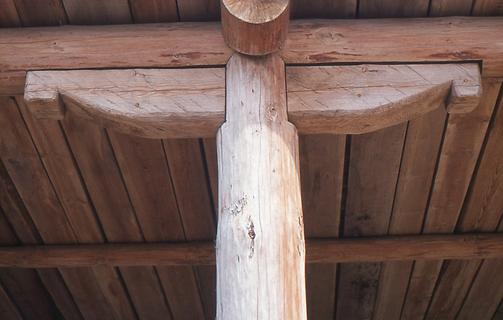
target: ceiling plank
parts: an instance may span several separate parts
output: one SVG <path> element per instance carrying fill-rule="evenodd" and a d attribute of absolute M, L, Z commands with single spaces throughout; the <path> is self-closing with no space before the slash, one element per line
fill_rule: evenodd
<path fill-rule="evenodd" d="M 399 1 L 391 0 L 359 0 L 359 9 L 358 16 L 362 18 L 380 18 L 403 17 L 420 17 L 427 16 L 429 3 L 429 0 L 403 0 Z"/>
<path fill-rule="evenodd" d="M 445 124 L 446 114 L 444 107 L 440 105 L 437 109 L 429 113 L 409 122 L 407 130 L 403 154 L 394 202 L 392 215 L 388 234 L 396 235 L 405 234 L 420 234 L 428 199 Z M 374 314 L 377 319 L 399 319 L 413 264 L 410 260 L 406 262 L 392 262 L 383 264 L 380 276 L 378 294 Z"/>
<path fill-rule="evenodd" d="M 105 1 L 99 0 L 88 0 L 84 1 L 78 0 L 62 0 L 67 13 L 69 22 L 72 24 L 99 24 L 103 25 L 110 24 L 123 24 L 132 22 L 128 0 L 109 0 Z"/>
<path fill-rule="evenodd" d="M 503 1 L 501 0 L 473 0 L 475 1 L 473 9 L 473 15 L 480 16 L 495 16 L 502 15 L 503 13 Z"/>
<path fill-rule="evenodd" d="M 319 18 L 327 19 L 344 18 L 356 18 L 357 0 L 321 0 L 317 1 L 301 0 L 292 0 L 291 5 L 292 19 Z"/>
<path fill-rule="evenodd" d="M 472 7 L 474 0 L 432 0 L 431 2 L 429 15 L 437 17 L 440 16 L 469 16 L 471 13 Z"/>
<path fill-rule="evenodd" d="M 347 195 L 346 199 L 343 232 L 343 237 L 371 236 L 384 235 L 388 232 L 389 224 L 404 142 L 406 123 L 398 125 L 375 132 L 351 137 Z M 336 317 L 340 319 L 358 318 L 365 319 L 372 318 L 377 292 L 380 267 L 379 263 L 353 263 L 341 265 L 338 285 Z"/>
<path fill-rule="evenodd" d="M 307 238 L 311 237 L 320 238 L 330 237 L 334 238 L 339 236 L 340 220 L 342 204 L 343 185 L 346 139 L 346 135 L 311 135 L 299 137 L 300 163 L 302 198 L 305 232 Z M 336 274 L 337 270 L 335 264 L 311 264 L 306 266 L 307 306 L 309 319 L 334 319 L 336 292 Z"/>
<path fill-rule="evenodd" d="M 0 8 L 3 8 L 0 12 L 0 27 L 19 27 L 21 26 L 21 22 L 18 15 L 14 0 L 0 0 Z"/>
<path fill-rule="evenodd" d="M 145 240 L 149 242 L 172 241 L 182 241 L 186 240 L 173 186 L 172 187 L 170 171 L 165 158 L 163 146 L 160 140 L 137 138 L 109 131 L 110 140 L 124 179 L 132 204 L 135 209 Z M 197 285 L 197 279 L 191 267 L 179 267 L 177 268 L 156 268 L 160 279 L 174 319 L 204 319 L 204 313 Z"/>
<path fill-rule="evenodd" d="M 122 175 L 116 162 L 114 152 L 110 145 L 108 135 L 105 130 L 86 120 L 73 117 L 66 117 L 62 123 L 69 142 L 87 188 L 96 210 L 97 215 L 101 222 L 107 241 L 116 242 L 134 241 L 139 242 L 144 241 L 143 233 L 138 224 L 134 209 L 131 205 L 129 195 L 124 185 Z M 169 317 L 170 311 L 163 294 L 161 286 L 154 268 L 125 268 L 120 269 L 133 304 L 139 316 L 154 319 Z M 80 139 L 83 135 L 87 139 Z"/>
<path fill-rule="evenodd" d="M 21 197 L 44 243 L 77 243 L 78 239 L 75 234 L 50 180 L 29 132 L 14 100 L 9 100 L 4 103 L 1 109 L 2 115 L 0 119 L 2 126 L 2 142 L 0 149 L 3 162 Z M 60 310 L 69 312 L 65 317 L 80 319 L 80 312 L 86 317 L 91 317 L 101 315 L 111 316 L 110 309 L 106 304 L 102 303 L 103 295 L 94 275 L 90 269 L 67 270 L 59 270 L 68 288 L 63 291 L 70 290 L 72 296 L 80 311 L 73 310 L 73 302 L 69 302 L 67 297 L 60 295 L 59 290 L 55 290 L 56 302 Z M 57 281 L 54 285 L 54 280 L 44 281 L 44 279 L 56 279 L 60 276 L 48 274 L 43 276 L 42 280 L 46 286 L 58 286 Z M 33 235 L 29 235 L 28 243 L 32 243 Z M 92 296 L 96 299 L 88 299 Z"/>
<path fill-rule="evenodd" d="M 180 21 L 212 21 L 220 19 L 220 0 L 177 0 L 177 3 L 179 11 L 179 17 Z"/>
<path fill-rule="evenodd" d="M 503 294 L 498 287 L 503 287 L 503 277 L 493 274 L 489 267 L 501 268 L 498 262 L 486 261 L 481 265 L 481 260 L 475 260 L 470 262 L 454 260 L 446 262 L 444 274 L 436 289 L 428 314 L 438 317 L 456 316 L 461 308 L 467 313 L 473 314 L 474 309 L 478 310 L 482 318 L 483 313 L 489 318 L 494 311 Z M 501 99 L 494 116 L 486 139 L 486 143 L 468 195 L 456 231 L 463 232 L 496 232 L 502 215 L 503 201 L 500 196 L 503 191 L 503 177 L 501 173 L 503 169 L 503 151 L 501 147 L 501 139 L 503 139 L 503 103 Z M 468 294 L 470 307 L 462 307 Z M 472 282 L 475 278 L 477 286 L 473 287 Z M 484 283 L 483 291 L 478 286 Z M 493 290 L 502 293 L 497 295 Z M 476 292 L 481 296 L 474 296 Z M 458 289 L 452 291 L 453 287 Z"/>
<path fill-rule="evenodd" d="M 36 26 L 54 26 L 66 24 L 68 23 L 66 13 L 61 0 L 39 0 L 35 1 L 27 0 L 14 0 L 16 8 L 23 26 L 27 27 Z"/>
<path fill-rule="evenodd" d="M 170 22 L 174 22 L 178 21 L 178 12 L 176 0 L 129 0 L 134 22 L 137 23 L 149 23 Z"/>
<path fill-rule="evenodd" d="M 62 206 L 69 220 L 78 242 L 83 243 L 99 243 L 105 240 L 95 216 L 94 210 L 87 195 L 87 190 L 83 184 L 72 154 L 67 143 L 66 138 L 58 122 L 49 120 L 35 120 L 25 106 L 22 98 L 17 98 L 18 105 L 36 147 L 42 155 L 41 159 Z M 105 300 L 98 299 L 93 303 L 102 304 L 113 312 L 114 316 L 124 319 L 134 319 L 134 313 L 128 300 L 127 293 L 121 282 L 118 274 L 113 268 L 99 267 L 92 270 Z"/>
<path fill-rule="evenodd" d="M 486 81 L 483 85 L 485 94 L 479 107 L 472 113 L 453 115 L 449 116 L 438 165 L 423 229 L 423 233 L 431 233 L 454 232 L 474 169 L 482 146 L 487 128 L 499 91 L 500 84 Z M 425 315 L 442 266 L 442 261 L 419 262 L 415 263 L 403 311 L 403 317 L 421 317 Z"/>

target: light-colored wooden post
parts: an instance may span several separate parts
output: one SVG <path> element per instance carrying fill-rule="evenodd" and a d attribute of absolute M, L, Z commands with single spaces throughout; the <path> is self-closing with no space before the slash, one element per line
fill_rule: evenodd
<path fill-rule="evenodd" d="M 217 241 L 217 320 L 251 319 L 306 319 L 305 274 L 305 250 L 298 161 L 298 138 L 296 129 L 287 119 L 284 63 L 279 56 L 253 57 L 235 54 L 227 65 L 226 121 L 219 131 L 217 137 L 219 185 L 219 215 Z"/>

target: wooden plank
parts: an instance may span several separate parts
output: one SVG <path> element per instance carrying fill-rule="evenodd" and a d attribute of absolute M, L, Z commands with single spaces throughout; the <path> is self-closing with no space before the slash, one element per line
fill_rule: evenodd
<path fill-rule="evenodd" d="M 202 240 L 214 240 L 216 235 L 216 227 L 214 211 L 214 204 L 212 203 L 211 192 L 207 178 L 207 169 L 205 165 L 200 141 L 195 139 L 172 139 L 163 141 L 165 153 L 168 163 L 180 213 L 185 232 L 186 239 L 191 241 Z M 206 318 L 211 319 L 215 318 L 216 312 L 216 269 L 212 266 L 202 266 L 194 269 L 197 275 L 199 288 Z"/>
<path fill-rule="evenodd" d="M 1 285 L 8 293 L 8 297 L 17 308 L 19 308 L 20 314 L 26 318 L 33 319 L 53 319 L 61 316 L 47 291 L 46 291 L 37 274 L 34 270 L 25 269 L 3 268 L 0 271 L 0 281 Z M 4 214 L 0 207 L 0 243 L 3 245 L 18 245 L 19 242 Z M 2 310 L 0 312 L 3 316 Z"/>
<path fill-rule="evenodd" d="M 108 24 L 124 24 L 133 22 L 130 12 L 129 5 L 127 0 L 109 0 L 105 1 L 97 0 L 88 0 L 84 1 L 74 0 L 62 0 L 67 13 L 69 22 L 72 24 L 99 24 L 103 25 Z"/>
<path fill-rule="evenodd" d="M 346 135 L 313 135 L 300 137 L 300 167 L 305 231 L 306 237 L 337 237 L 339 233 L 344 170 Z M 336 285 L 336 264 L 313 264 L 306 266 L 307 304 L 308 318 L 313 319 L 334 319 Z"/>
<path fill-rule="evenodd" d="M 125 242 L 129 241 L 138 242 L 145 241 L 126 189 L 106 132 L 92 123 L 72 116 L 64 118 L 63 127 L 89 193 L 90 198 L 93 202 L 107 240 L 113 242 Z M 150 267 L 141 268 L 123 267 L 120 271 L 138 316 L 150 319 L 166 318 L 170 316 L 170 311 L 165 299 L 156 271 Z M 80 139 L 83 135 L 87 139 Z"/>
<path fill-rule="evenodd" d="M 3 209 L 7 219 L 12 227 L 21 243 L 26 244 L 32 244 L 42 243 L 37 230 L 34 225 L 32 220 L 16 190 L 3 164 L 0 161 L 0 204 Z M 76 305 L 61 276 L 57 270 L 53 269 L 45 269 L 43 270 L 37 270 L 40 279 L 47 290 L 63 316 L 68 319 L 82 319 Z M 30 279 L 25 274 L 22 279 Z M 20 287 L 20 285 L 16 283 L 16 287 Z"/>
<path fill-rule="evenodd" d="M 405 135 L 406 123 L 369 134 L 360 135 L 351 137 L 351 144 L 346 205 L 343 236 L 347 237 L 383 235 L 387 233 L 390 219 Z M 380 264 L 361 264 L 344 264 L 340 266 L 339 286 L 337 306 L 337 318 L 343 319 L 350 318 L 371 318 L 377 293 L 377 287 L 380 269 Z"/>
<path fill-rule="evenodd" d="M 114 266 L 130 266 L 134 267 L 145 266 L 211 266 L 215 264 L 215 247 L 213 241 L 208 240 L 202 241 L 146 243 L 111 243 L 101 244 L 14 246 L 0 247 L 0 267 L 30 268 L 49 268 L 57 266 L 68 268 L 86 267 L 99 265 Z M 401 236 L 360 237 L 352 238 L 335 238 L 307 239 L 307 263 L 321 264 L 360 262 L 404 261 L 421 260 L 437 260 L 441 258 L 470 260 L 477 259 L 494 259 L 502 257 L 503 237 L 502 232 L 492 233 L 449 234 Z M 376 247 L 382 248 L 376 251 Z"/>
<path fill-rule="evenodd" d="M 442 104 L 437 109 L 415 120 L 409 122 L 407 129 L 405 143 L 393 206 L 393 210 L 388 233 L 393 235 L 408 234 L 417 234 L 421 232 L 425 212 L 445 124 L 446 114 Z M 375 319 L 399 319 L 403 302 L 406 294 L 410 275 L 412 268 L 413 262 L 393 262 L 383 264 L 381 269 L 378 292 L 374 313 Z"/>
<path fill-rule="evenodd" d="M 428 12 L 429 0 L 404 0 L 400 1 L 390 0 L 359 0 L 359 9 L 358 16 L 364 18 L 380 18 L 403 17 L 420 17 L 427 16 Z"/>
<path fill-rule="evenodd" d="M 343 18 L 356 18 L 357 0 L 338 0 L 334 1 L 328 0 L 313 1 L 303 0 L 294 0 L 291 4 L 291 13 L 293 19 L 318 18 L 328 19 Z"/>
<path fill-rule="evenodd" d="M 21 24 L 17 11 L 14 0 L 0 0 L 0 6 L 2 9 L 0 12 L 0 27 L 19 27 Z"/>
<path fill-rule="evenodd" d="M 0 315 L 2 315 L 2 318 L 6 320 L 22 320 L 23 318 L 20 313 L 20 312 L 17 307 L 10 298 L 9 296 L 1 284 L 0 285 Z"/>
<path fill-rule="evenodd" d="M 471 13 L 473 2 L 477 0 L 432 0 L 431 2 L 429 16 L 469 16 Z"/>
<path fill-rule="evenodd" d="M 176 0 L 130 0 L 129 2 L 134 22 L 137 23 L 174 22 L 178 21 L 178 17 L 177 6 Z"/>
<path fill-rule="evenodd" d="M 77 240 L 80 243 L 89 243 L 104 242 L 104 237 L 101 231 L 92 206 L 89 200 L 74 159 L 63 132 L 58 122 L 47 120 L 35 121 L 25 106 L 22 98 L 17 98 L 18 105 L 35 145 L 40 153 L 42 161 L 60 202 L 65 211 Z M 104 296 L 106 308 L 113 310 L 114 316 L 123 319 L 131 319 L 135 317 L 134 311 L 131 307 L 124 287 L 117 272 L 113 268 L 97 267 L 93 272 Z"/>
<path fill-rule="evenodd" d="M 0 65 L 2 70 L 0 87 L 12 87 L 11 83 L 15 77 L 20 77 L 28 70 L 127 68 L 159 68 L 189 66 L 223 66 L 231 55 L 231 50 L 225 45 L 218 23 L 183 23 L 181 24 L 105 26 L 65 26 L 57 28 L 17 29 L 4 29 L 0 35 Z M 464 18 L 361 20 L 300 20 L 291 22 L 287 42 L 281 54 L 287 64 L 368 63 L 449 62 L 483 61 L 483 77 L 503 77 L 503 48 L 499 45 L 500 33 L 503 23 L 499 18 Z M 23 92 L 23 88 L 17 88 L 16 93 Z M 24 79 L 15 82 L 24 85 Z"/>
<path fill-rule="evenodd" d="M 500 261 L 485 261 L 482 265 L 480 260 L 469 261 L 447 261 L 444 267 L 445 271 L 438 284 L 429 309 L 428 314 L 439 317 L 452 315 L 456 316 L 462 307 L 465 311 L 461 314 L 473 316 L 475 309 L 488 320 L 496 308 L 503 294 L 498 288 L 503 286 L 503 277 L 493 273 L 492 268 L 500 269 L 502 266 Z M 503 190 L 503 178 L 500 172 L 503 167 L 502 159 L 503 153 L 500 143 L 503 136 L 503 110 L 501 99 L 488 132 L 484 149 L 468 195 L 464 205 L 463 212 L 456 230 L 460 232 L 472 232 L 476 231 L 489 232 L 496 231 L 501 218 L 503 203 L 500 195 Z M 470 306 L 464 307 L 466 297 L 469 301 Z M 448 290 L 447 288 L 457 287 L 455 291 Z M 475 292 L 481 296 L 474 296 Z"/>
<path fill-rule="evenodd" d="M 67 17 L 61 0 L 39 0 L 35 1 L 25 0 L 14 0 L 16 8 L 23 26 L 27 27 L 34 26 L 55 26 L 65 24 L 67 23 Z"/>
<path fill-rule="evenodd" d="M 180 21 L 210 21 L 219 20 L 220 16 L 220 1 L 216 0 L 177 0 Z"/>
<path fill-rule="evenodd" d="M 495 16 L 503 14 L 503 2 L 500 0 L 473 0 L 475 1 L 473 9 L 473 13 L 474 15 L 483 16 Z"/>
<path fill-rule="evenodd" d="M 32 140 L 19 111 L 13 100 L 5 101 L 2 110 L 2 134 L 3 138 L 0 150 L 4 164 L 16 187 L 44 243 L 76 243 L 78 239 L 73 230 L 71 221 L 66 214 L 54 189 Z M 95 275 L 90 269 L 65 269 L 60 271 L 80 311 L 84 317 L 95 317 L 99 315 L 105 315 L 109 317 L 113 317 L 112 311 L 106 303 L 100 287 Z M 69 314 L 64 316 L 71 318 L 80 317 L 80 312 L 72 309 L 72 305 L 64 295 L 60 301 L 56 301 L 60 310 L 69 310 Z M 56 287 L 54 292 L 59 295 L 68 289 Z M 47 275 L 52 279 L 58 279 L 57 275 Z M 42 279 L 45 285 L 52 284 L 53 280 L 46 282 Z M 50 218 L 46 215 L 50 213 Z M 30 240 L 34 237 L 30 235 Z"/>
<path fill-rule="evenodd" d="M 467 190 L 480 152 L 486 131 L 499 91 L 499 83 L 484 82 L 485 94 L 480 106 L 474 111 L 465 115 L 453 115 L 449 116 L 438 165 L 423 229 L 423 233 L 432 233 L 453 232 L 459 217 Z M 442 261 L 434 261 L 430 262 L 416 262 L 413 271 L 402 315 L 406 317 L 422 317 L 426 313 L 439 274 L 442 266 Z"/>
<path fill-rule="evenodd" d="M 305 252 L 299 165 L 298 138 L 295 127 L 288 122 L 287 115 L 285 74 L 283 61 L 277 54 L 259 58 L 236 54 L 228 61 L 226 76 L 226 121 L 217 134 L 219 197 L 218 230 L 216 242 L 217 284 L 217 319 L 307 319 L 305 283 Z"/>
<path fill-rule="evenodd" d="M 110 131 L 109 136 L 129 194 L 137 215 L 145 240 L 150 242 L 171 241 L 182 241 L 186 239 L 171 180 L 170 171 L 167 164 L 163 149 L 162 142 L 158 140 L 135 138 Z M 204 313 L 200 298 L 195 275 L 191 267 L 180 267 L 176 268 L 156 268 L 174 319 L 204 319 Z"/>

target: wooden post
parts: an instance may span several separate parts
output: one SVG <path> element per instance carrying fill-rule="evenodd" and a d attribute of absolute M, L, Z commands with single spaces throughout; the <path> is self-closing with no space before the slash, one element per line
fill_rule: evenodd
<path fill-rule="evenodd" d="M 279 56 L 253 57 L 236 54 L 228 61 L 226 82 L 226 121 L 219 131 L 217 137 L 219 184 L 219 215 L 217 241 L 217 319 L 306 319 L 305 272 L 305 253 L 298 159 L 298 138 L 296 129 L 287 119 L 284 63 Z"/>

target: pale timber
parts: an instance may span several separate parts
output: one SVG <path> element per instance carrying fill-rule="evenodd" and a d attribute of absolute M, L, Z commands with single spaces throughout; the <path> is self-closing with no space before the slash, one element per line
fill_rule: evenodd
<path fill-rule="evenodd" d="M 0 95 L 23 95 L 26 72 L 32 70 L 128 68 L 166 68 L 196 66 L 224 66 L 233 52 L 225 43 L 218 23 L 176 23 L 166 24 L 99 26 L 65 26 L 59 27 L 3 29 L 0 35 Z M 503 43 L 501 36 L 503 21 L 500 17 L 452 17 L 450 18 L 347 20 L 299 20 L 291 22 L 286 42 L 280 53 L 286 64 L 378 63 L 451 62 L 481 62 L 484 77 L 503 78 Z"/>
<path fill-rule="evenodd" d="M 305 270 L 305 252 L 299 170 L 298 137 L 296 129 L 287 119 L 284 63 L 278 55 L 254 58 L 236 54 L 230 60 L 227 66 L 226 87 L 226 121 L 217 133 L 219 214 L 216 244 L 217 279 L 217 319 L 306 319 Z"/>
<path fill-rule="evenodd" d="M 478 234 L 456 234 L 370 237 L 364 237 L 340 239 L 329 238 L 325 239 L 307 239 L 306 244 L 306 263 L 338 263 L 361 262 L 405 261 L 422 260 L 455 259 L 471 260 L 476 259 L 490 259 L 503 257 L 503 233 L 480 233 Z M 0 267 L 27 268 L 91 267 L 103 265 L 110 266 L 170 266 L 215 265 L 215 246 L 213 241 L 192 242 L 162 243 L 87 244 L 77 245 L 49 245 L 0 247 Z"/>
<path fill-rule="evenodd" d="M 285 40 L 287 35 L 289 20 L 289 0 L 271 0 L 267 1 L 259 0 L 250 0 L 246 1 L 236 0 L 221 0 L 222 31 L 226 42 L 233 49 L 244 54 L 255 55 L 263 55 L 278 51 Z"/>
<path fill-rule="evenodd" d="M 223 68 L 197 68 L 189 69 L 78 70 L 62 71 L 34 71 L 28 73 L 24 97 L 32 113 L 38 118 L 62 120 L 66 109 L 92 119 L 95 123 L 130 134 L 151 138 L 212 137 L 225 119 L 225 77 Z M 467 113 L 478 105 L 481 93 L 481 79 L 478 64 L 458 64 L 321 66 L 291 66 L 286 68 L 288 103 L 288 117 L 301 134 L 329 133 L 359 134 L 381 129 L 419 117 L 447 102 L 447 110 L 451 113 Z"/>

